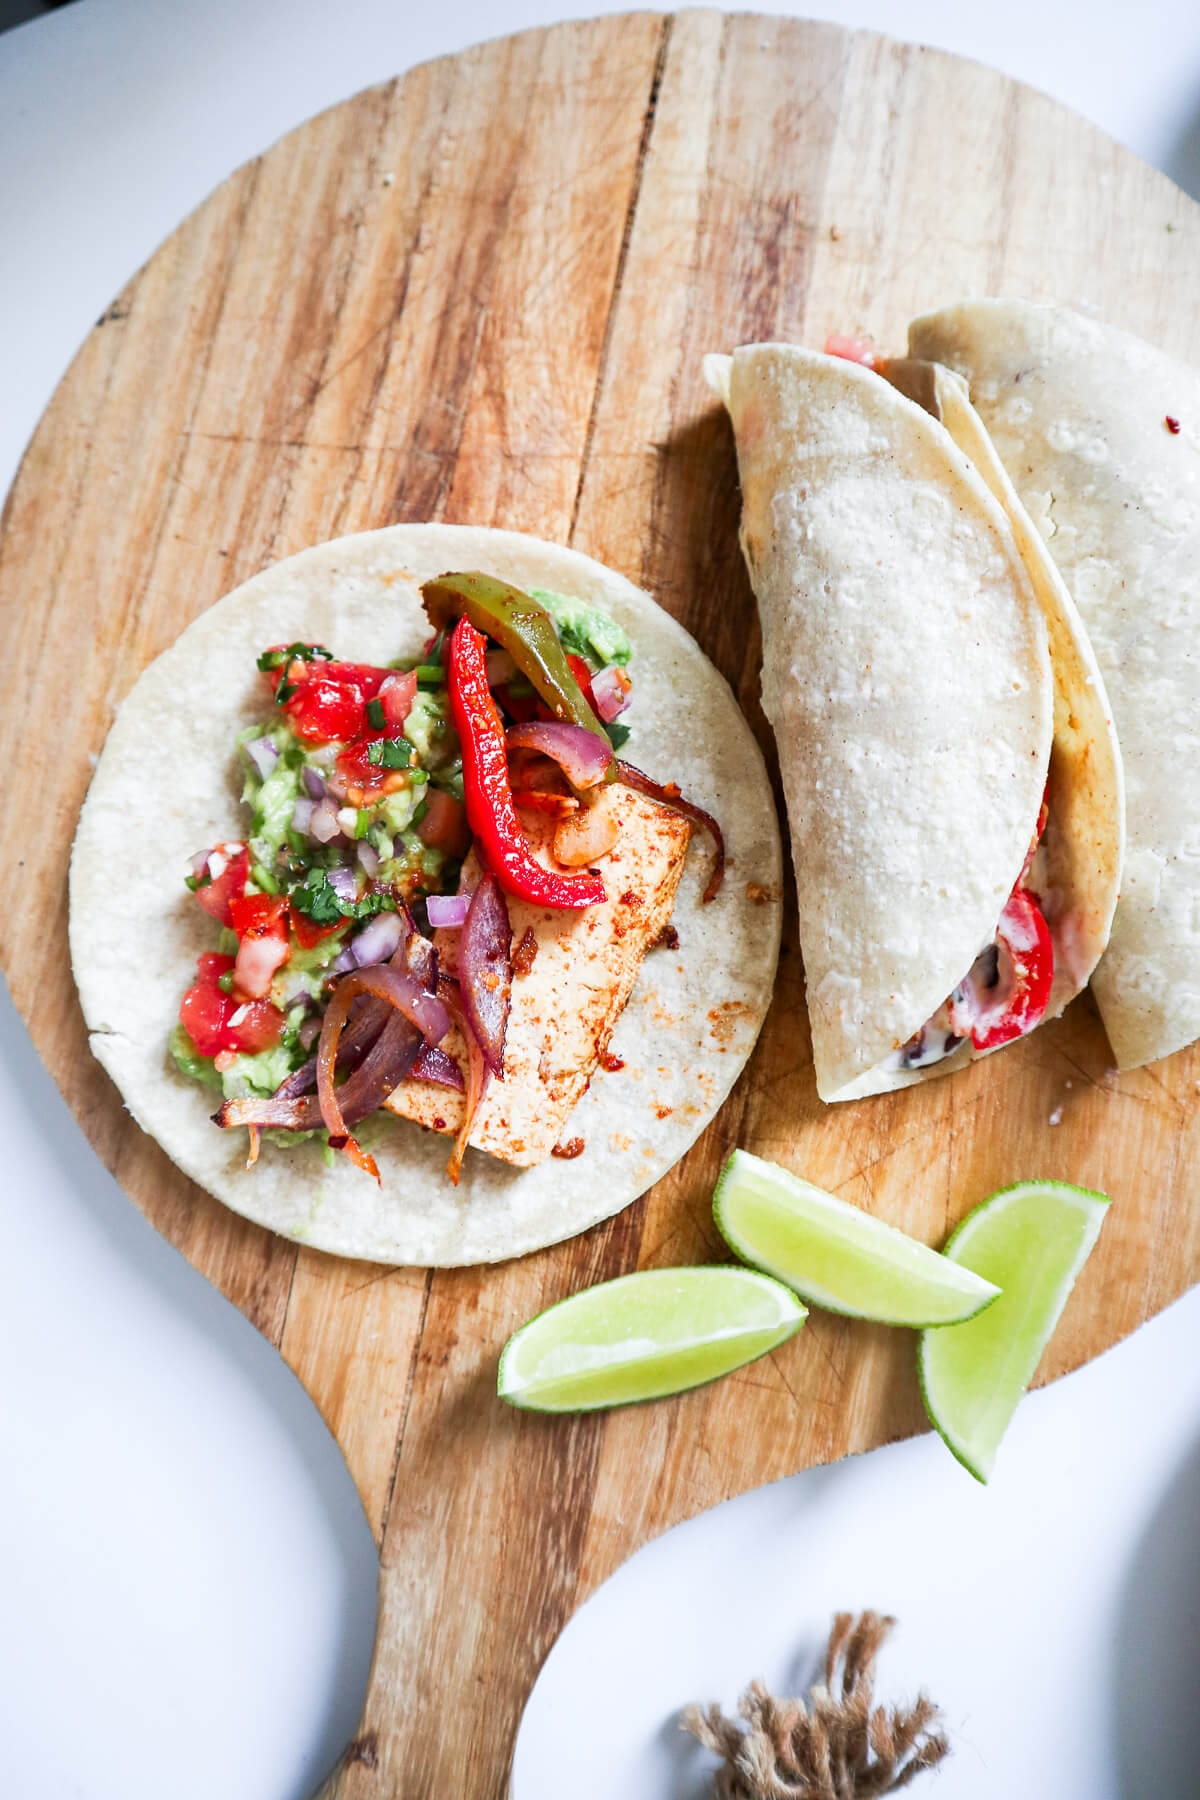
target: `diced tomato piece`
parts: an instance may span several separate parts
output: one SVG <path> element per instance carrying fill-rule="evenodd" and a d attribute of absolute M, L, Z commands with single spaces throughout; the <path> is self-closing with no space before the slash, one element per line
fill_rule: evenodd
<path fill-rule="evenodd" d="M 344 917 L 325 925 L 319 925 L 293 905 L 289 905 L 289 920 L 290 928 L 301 949 L 308 950 L 331 935 L 341 930 L 348 922 Z"/>
<path fill-rule="evenodd" d="M 856 362 L 872 370 L 877 370 L 882 362 L 875 344 L 868 338 L 834 333 L 827 338 L 824 347 L 825 354 Z"/>
<path fill-rule="evenodd" d="M 249 875 L 249 860 L 246 846 L 240 843 L 220 843 L 209 854 L 207 867 L 211 871 L 215 858 L 218 872 L 212 874 L 212 879 L 195 889 L 195 897 L 201 907 L 224 926 L 230 926 L 230 902 L 243 895 Z"/>
<path fill-rule="evenodd" d="M 257 1054 L 279 1042 L 285 1025 L 283 1014 L 267 1000 L 259 998 L 247 1002 L 223 991 L 218 984 L 219 978 L 235 970 L 234 958 L 207 952 L 198 959 L 196 982 L 182 999 L 179 1016 L 199 1054 L 206 1057 L 218 1058 L 238 1053 Z"/>
<path fill-rule="evenodd" d="M 242 1053 L 254 1055 L 272 1047 L 280 1041 L 285 1022 L 283 1013 L 266 999 L 256 999 L 236 1007 L 226 1028 L 233 1048 Z"/>
<path fill-rule="evenodd" d="M 384 712 L 386 730 L 391 736 L 402 731 L 418 689 L 418 681 L 416 670 L 405 672 L 391 672 L 378 690 L 378 696 Z"/>
<path fill-rule="evenodd" d="M 265 998 L 274 974 L 290 957 L 290 947 L 287 925 L 288 901 L 286 896 L 248 895 L 230 902 L 231 923 L 240 940 L 234 970 L 234 988 L 241 1000 Z"/>
<path fill-rule="evenodd" d="M 591 672 L 585 660 L 576 654 L 567 651 L 566 658 L 569 667 L 588 704 L 593 712 L 597 712 L 591 681 Z"/>
<path fill-rule="evenodd" d="M 365 707 L 394 672 L 376 667 L 335 661 L 306 663 L 295 659 L 285 671 L 272 672 L 271 678 L 276 694 L 284 681 L 295 689 L 284 702 L 284 708 L 299 738 L 312 743 L 347 742 L 355 738 L 363 728 Z"/>
<path fill-rule="evenodd" d="M 234 958 L 214 953 L 205 953 L 198 958 L 196 983 L 184 996 L 180 1006 L 179 1017 L 200 1056 L 211 1057 L 231 1046 L 227 1031 L 228 1021 L 236 1009 L 237 1003 L 217 986 L 219 977 L 230 972 L 234 966 Z"/>
<path fill-rule="evenodd" d="M 234 972 L 235 993 L 242 1000 L 263 998 L 268 994 L 274 974 L 289 959 L 290 947 L 287 940 L 270 934 L 259 937 L 247 937 L 239 945 Z"/>
<path fill-rule="evenodd" d="M 281 895 L 254 894 L 241 896 L 231 901 L 229 922 L 240 940 L 268 937 L 279 937 L 286 940 L 287 928 L 285 915 L 288 909 L 288 897 Z"/>
<path fill-rule="evenodd" d="M 423 843 L 430 847 L 442 848 L 455 857 L 465 856 L 471 837 L 465 807 L 446 791 L 431 788 L 427 790 L 427 810 L 417 826 L 417 833 Z"/>

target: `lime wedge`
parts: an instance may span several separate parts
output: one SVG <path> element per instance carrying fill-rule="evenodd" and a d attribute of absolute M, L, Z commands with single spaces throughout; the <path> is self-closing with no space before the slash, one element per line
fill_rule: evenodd
<path fill-rule="evenodd" d="M 981 1483 L 988 1480 L 1000 1442 L 1019 1401 L 1031 1381 L 1077 1277 L 1096 1240 L 1109 1203 L 1105 1196 L 1059 1182 L 1034 1181 L 1017 1184 L 989 1197 L 967 1215 L 945 1247 L 946 1257 L 1000 1285 L 1002 1296 L 979 1317 L 947 1329 L 922 1333 L 918 1353 L 918 1373 L 928 1417 L 955 1456 Z"/>
<path fill-rule="evenodd" d="M 997 1298 L 998 1287 L 884 1222 L 775 1165 L 741 1150 L 735 1150 L 722 1170 L 713 1198 L 715 1222 L 737 1256 L 787 1283 L 813 1305 L 846 1315 L 897 1325 L 920 1327 L 940 1325 L 972 1318 Z"/>
<path fill-rule="evenodd" d="M 547 1412 L 583 1411 L 665 1396 L 705 1383 L 766 1353 L 791 1336 L 805 1320 L 806 1310 L 786 1287 L 757 1272 L 733 1267 L 686 1267 L 638 1272 L 579 1292 L 542 1312 L 510 1337 L 499 1360 L 498 1395 L 515 1406 Z"/>

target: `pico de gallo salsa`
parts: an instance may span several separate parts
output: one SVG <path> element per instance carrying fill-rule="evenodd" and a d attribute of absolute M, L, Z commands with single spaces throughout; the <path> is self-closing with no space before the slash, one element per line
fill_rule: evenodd
<path fill-rule="evenodd" d="M 259 657 L 264 717 L 238 739 L 250 825 L 245 840 L 221 842 L 195 855 L 185 885 L 221 931 L 216 947 L 199 956 L 194 982 L 183 997 L 170 1049 L 182 1071 L 223 1091 L 219 1126 L 249 1125 L 253 1162 L 264 1128 L 281 1143 L 317 1132 L 378 1178 L 352 1131 L 406 1076 L 467 1090 L 467 1118 L 452 1162 L 455 1179 L 474 1110 L 488 1078 L 501 1079 L 512 961 L 506 894 L 550 908 L 580 909 L 605 900 L 603 879 L 589 868 L 549 868 L 532 853 L 517 805 L 577 807 L 617 774 L 647 786 L 669 806 L 705 821 L 673 788 L 662 789 L 617 759 L 632 694 L 630 640 L 610 616 L 571 598 L 543 592 L 528 595 L 487 575 L 444 575 L 422 589 L 432 630 L 421 657 L 383 667 L 341 660 L 325 645 L 299 641 L 267 648 Z M 440 974 L 430 933 L 440 928 L 459 931 L 457 979 Z M 464 1031 L 471 1066 L 466 1074 L 438 1048 L 453 1018 Z M 462 865 L 473 844 L 485 874 L 470 893 L 459 892 Z"/>

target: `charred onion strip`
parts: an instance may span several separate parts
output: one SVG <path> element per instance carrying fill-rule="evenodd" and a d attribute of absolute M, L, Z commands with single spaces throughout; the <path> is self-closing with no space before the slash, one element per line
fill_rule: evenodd
<path fill-rule="evenodd" d="M 604 781 L 613 760 L 611 746 L 607 739 L 576 724 L 557 720 L 522 724 L 510 728 L 505 737 L 508 747 L 534 750 L 550 758 L 561 767 L 571 785 L 580 791 L 595 788 Z"/>
<path fill-rule="evenodd" d="M 422 1045 L 415 1058 L 409 1073 L 413 1079 L 465 1093 L 465 1082 L 458 1064 L 445 1052 L 439 1048 Z"/>
<path fill-rule="evenodd" d="M 361 969 L 344 977 L 337 985 L 324 1018 L 317 1054 L 317 1092 L 322 1120 L 335 1147 L 345 1149 L 355 1163 L 380 1181 L 377 1165 L 369 1154 L 364 1154 L 348 1130 L 342 1107 L 345 1090 L 339 1093 L 334 1084 L 337 1048 L 353 999 L 362 992 L 387 1001 L 419 1031 L 429 1045 L 436 1045 L 449 1029 L 449 1015 L 443 1003 L 406 971 L 389 964 Z M 392 1037 L 390 1020 L 376 1047 Z M 377 1105 L 387 1096 L 381 1091 Z"/>
<path fill-rule="evenodd" d="M 511 959 L 511 927 L 506 901 L 494 874 L 487 872 L 475 890 L 459 939 L 458 968 L 462 1011 L 469 1036 L 476 1042 L 489 1070 L 498 1080 L 503 1080 L 504 1045 L 511 1003 L 512 964 Z"/>
<path fill-rule="evenodd" d="M 713 816 L 686 800 L 675 783 L 660 785 L 631 764 L 617 760 L 618 779 L 703 828 L 711 835 L 714 846 L 714 865 L 702 897 L 704 904 L 714 899 L 722 884 L 726 858 L 724 839 L 719 825 Z"/>
<path fill-rule="evenodd" d="M 449 1000 L 450 1008 L 460 1027 L 466 1046 L 468 1061 L 463 1119 L 447 1167 L 447 1173 L 454 1185 L 458 1185 L 463 1160 L 474 1121 L 488 1083 L 490 1072 L 481 1050 L 466 1020 L 459 1000 Z"/>

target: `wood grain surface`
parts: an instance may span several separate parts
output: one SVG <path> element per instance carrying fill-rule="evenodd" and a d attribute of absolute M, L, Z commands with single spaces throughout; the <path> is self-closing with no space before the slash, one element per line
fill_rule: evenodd
<path fill-rule="evenodd" d="M 230 1214 L 186 1181 L 132 1123 L 88 1048 L 66 960 L 66 858 L 75 819 L 114 708 L 142 668 L 201 609 L 268 562 L 328 536 L 405 519 L 503 525 L 570 542 L 644 583 L 689 628 L 736 688 L 762 740 L 755 613 L 736 544 L 738 498 L 732 438 L 699 373 L 703 351 L 774 336 L 819 344 L 830 329 L 865 330 L 898 347 L 910 314 L 973 292 L 1074 301 L 1187 356 L 1200 336 L 1200 212 L 1163 178 L 1063 108 L 980 67 L 873 36 L 800 21 L 695 13 L 630 16 L 533 32 L 418 69 L 310 121 L 229 179 L 168 240 L 100 319 L 48 407 L 6 506 L 0 537 L 0 634 L 11 702 L 0 719 L 3 966 L 38 1048 L 103 1160 L 139 1207 L 282 1350 L 342 1444 L 381 1552 L 379 1637 L 363 1726 L 325 1792 L 342 1800 L 499 1800 L 519 1712 L 540 1663 L 570 1612 L 636 1547 L 667 1526 L 743 1489 L 921 1428 L 911 1337 L 819 1315 L 781 1351 L 716 1385 L 664 1404 L 572 1420 L 516 1414 L 494 1400 L 496 1354 L 514 1326 L 573 1288 L 635 1268 L 722 1257 L 708 1208 L 716 1167 L 734 1143 L 774 1156 L 932 1242 L 990 1189 L 1027 1174 L 1063 1177 L 1111 1192 L 1116 1204 L 1040 1373 L 1053 1378 L 1118 1339 L 1200 1276 L 1195 1053 L 1116 1079 L 1092 1005 L 951 1080 L 831 1110 L 815 1099 L 793 911 L 771 1016 L 747 1073 L 693 1152 L 639 1204 L 570 1244 L 483 1271 L 378 1270 L 299 1249 Z"/>

